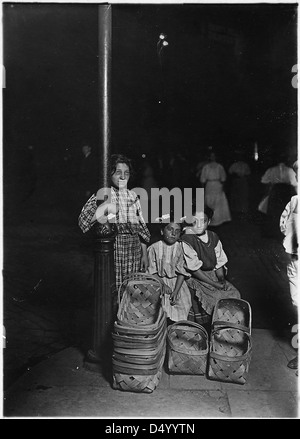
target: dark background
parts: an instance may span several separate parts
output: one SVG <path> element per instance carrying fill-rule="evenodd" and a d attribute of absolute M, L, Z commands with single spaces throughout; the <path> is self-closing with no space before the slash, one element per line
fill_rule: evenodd
<path fill-rule="evenodd" d="M 208 146 L 213 145 L 224 165 L 229 165 L 238 146 L 243 147 L 249 161 L 253 160 L 253 144 L 257 140 L 259 149 L 259 162 L 255 164 L 260 173 L 275 160 L 280 152 L 287 152 L 291 163 L 295 159 L 297 150 L 297 90 L 291 85 L 294 74 L 291 69 L 297 62 L 297 5 L 293 4 L 146 5 L 114 4 L 112 8 L 112 139 L 112 151 L 128 153 L 135 160 L 138 168 L 142 152 L 152 157 L 159 153 L 182 151 L 190 162 L 194 163 L 199 153 L 205 155 Z M 99 147 L 98 50 L 98 23 L 97 4 L 33 4 L 3 3 L 4 64 L 6 75 L 6 86 L 3 90 L 4 170 L 4 199 L 8 201 L 26 194 L 31 183 L 26 183 L 29 174 L 33 172 L 38 183 L 50 194 L 57 191 L 58 180 L 61 196 L 75 191 L 76 178 L 81 159 L 81 145 L 90 142 L 96 155 Z M 161 32 L 166 33 L 169 44 L 164 50 L 161 58 L 157 56 L 156 46 Z M 97 160 L 97 174 L 101 167 Z"/>

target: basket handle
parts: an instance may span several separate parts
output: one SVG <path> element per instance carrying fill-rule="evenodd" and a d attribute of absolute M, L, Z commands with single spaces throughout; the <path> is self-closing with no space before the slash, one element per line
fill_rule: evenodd
<path fill-rule="evenodd" d="M 131 280 L 137 280 L 137 281 L 142 279 L 145 280 L 151 280 L 162 288 L 163 288 L 162 281 L 161 281 L 156 277 L 154 275 L 148 274 L 144 272 L 135 272 L 129 274 L 125 276 L 122 283 L 119 287 L 118 292 L 118 304 L 120 305 L 121 300 L 122 296 L 122 290 L 124 287 L 125 283 L 127 283 Z"/>
<path fill-rule="evenodd" d="M 191 321 L 185 320 L 181 320 L 183 321 L 179 321 L 171 325 L 167 328 L 168 340 L 168 342 L 172 348 L 173 347 L 176 350 L 174 345 L 170 339 L 169 334 L 174 327 L 176 326 L 176 327 L 181 325 L 190 326 L 194 327 L 198 329 L 202 332 L 203 332 L 206 337 L 207 341 L 208 339 L 208 334 L 205 328 L 199 324 Z"/>
<path fill-rule="evenodd" d="M 251 355 L 252 348 L 253 347 L 249 346 L 247 353 L 243 355 L 239 356 L 232 357 L 226 356 L 226 362 L 239 362 L 244 360 L 248 358 L 249 356 L 250 353 Z M 213 351 L 210 351 L 209 353 L 209 357 L 224 361 L 224 355 L 219 354 Z"/>
<path fill-rule="evenodd" d="M 250 334 L 251 332 L 250 328 L 236 323 L 232 323 L 228 321 L 214 321 L 212 324 L 212 330 L 217 329 L 218 326 L 230 328 L 239 329 Z"/>
<path fill-rule="evenodd" d="M 203 330 L 207 335 L 207 332 L 205 328 L 201 325 L 195 322 L 188 320 L 182 320 L 178 321 L 169 326 L 169 328 L 171 328 L 175 326 L 184 325 L 189 325 L 197 328 Z"/>

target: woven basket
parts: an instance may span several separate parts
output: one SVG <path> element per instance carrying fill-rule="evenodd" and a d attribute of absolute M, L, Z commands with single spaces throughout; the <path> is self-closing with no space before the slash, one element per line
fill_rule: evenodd
<path fill-rule="evenodd" d="M 168 367 L 169 373 L 180 374 L 204 375 L 206 371 L 208 348 L 208 334 L 204 327 L 196 323 L 188 321 L 179 321 L 168 327 L 167 336 L 167 347 Z"/>
<path fill-rule="evenodd" d="M 244 384 L 246 383 L 252 352 L 251 336 L 243 330 L 232 327 L 223 327 L 212 331 L 211 338 L 209 356 L 208 378 L 216 380 Z"/>
<path fill-rule="evenodd" d="M 113 388 L 124 391 L 150 393 L 156 388 L 161 378 L 166 349 L 166 330 L 167 326 L 166 315 L 162 308 L 161 298 L 163 293 L 163 287 L 160 281 L 154 276 L 143 273 L 133 273 L 125 278 L 118 292 L 118 303 L 119 307 L 112 334 L 113 344 L 112 364 L 113 372 Z"/>
<path fill-rule="evenodd" d="M 153 324 L 143 325 L 139 325 L 137 324 L 129 325 L 126 321 L 124 325 L 122 321 L 115 321 L 113 330 L 116 335 L 127 337 L 133 337 L 137 340 L 142 339 L 155 337 L 161 329 L 166 323 L 166 314 L 160 306 L 156 319 Z"/>
<path fill-rule="evenodd" d="M 143 393 L 151 393 L 155 390 L 159 383 L 162 375 L 162 368 L 164 361 L 165 355 L 163 354 L 161 359 L 154 373 L 148 373 L 152 372 L 148 369 L 148 372 L 146 375 L 134 373 L 129 368 L 128 373 L 123 373 L 114 371 L 113 376 L 113 381 L 112 385 L 113 389 L 132 392 Z"/>
<path fill-rule="evenodd" d="M 221 381 L 245 384 L 247 379 L 252 353 L 251 326 L 252 322 L 251 307 L 247 301 L 240 299 L 229 298 L 227 299 L 220 299 L 215 306 L 212 319 L 212 327 L 209 354 L 208 378 Z"/>
<path fill-rule="evenodd" d="M 156 322 L 161 306 L 161 298 L 163 289 L 160 281 L 155 276 L 143 273 L 133 273 L 127 276 L 126 276 L 118 291 L 118 299 L 119 307 L 117 315 L 118 322 L 125 326 L 136 326 L 134 325 L 142 326 L 154 324 Z"/>
<path fill-rule="evenodd" d="M 228 326 L 229 323 L 239 325 L 239 327 L 250 334 L 251 334 L 252 316 L 250 304 L 246 300 L 231 298 L 225 299 L 219 299 L 216 304 L 214 310 L 212 318 L 212 324 L 215 329 L 217 327 Z"/>
<path fill-rule="evenodd" d="M 163 346 L 162 344 L 161 349 L 154 354 L 147 356 L 124 355 L 114 353 L 112 358 L 113 370 L 115 374 L 117 372 L 122 373 L 142 375 L 152 375 L 158 372 L 160 365 L 161 359 L 165 357 L 165 350 L 166 344 L 164 340 Z"/>
<path fill-rule="evenodd" d="M 126 346 L 120 347 L 114 346 L 114 348 L 113 352 L 121 355 L 135 357 L 140 358 L 155 357 L 162 349 L 165 342 L 165 337 L 163 333 L 162 336 L 157 341 L 155 345 L 140 347 L 142 346 L 136 347 L 132 347 L 131 343 Z"/>
<path fill-rule="evenodd" d="M 158 344 L 162 337 L 166 335 L 167 322 L 164 314 L 162 311 L 162 319 L 158 326 L 156 330 L 149 331 L 149 335 L 147 332 L 142 335 L 140 334 L 140 330 L 137 334 L 136 330 L 133 332 L 126 332 L 125 335 L 122 333 L 122 329 L 119 325 L 118 327 L 121 333 L 117 332 L 116 331 L 112 333 L 113 344 L 115 348 L 124 348 L 129 349 L 146 348 L 148 349 L 155 348 Z"/>

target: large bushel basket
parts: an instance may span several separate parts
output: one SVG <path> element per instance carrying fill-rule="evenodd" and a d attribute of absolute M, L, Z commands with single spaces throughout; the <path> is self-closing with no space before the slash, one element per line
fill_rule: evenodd
<path fill-rule="evenodd" d="M 113 333 L 113 353 L 112 357 L 113 377 L 113 389 L 134 392 L 152 393 L 159 383 L 162 375 L 162 369 L 165 357 L 166 345 L 166 315 L 162 308 L 161 300 L 163 289 L 161 282 L 154 276 L 143 273 L 133 273 L 125 278 L 118 292 L 119 307 Z"/>
<path fill-rule="evenodd" d="M 240 299 L 229 298 L 227 299 L 221 299 L 217 302 L 213 312 L 211 336 L 209 352 L 209 358 L 208 377 L 209 379 L 242 384 L 246 383 L 252 352 L 251 327 L 251 309 L 250 305 L 247 301 Z"/>
<path fill-rule="evenodd" d="M 207 366 L 207 358 L 209 346 L 208 335 L 204 327 L 199 324 L 190 321 L 182 320 L 169 326 L 167 332 L 167 366 L 170 373 L 174 374 L 197 375 L 205 375 Z"/>

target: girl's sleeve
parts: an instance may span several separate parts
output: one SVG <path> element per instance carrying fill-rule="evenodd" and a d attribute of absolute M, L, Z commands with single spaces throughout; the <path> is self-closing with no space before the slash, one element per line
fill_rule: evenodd
<path fill-rule="evenodd" d="M 215 252 L 217 261 L 217 263 L 215 267 L 215 270 L 225 265 L 228 261 L 228 259 L 223 249 L 222 244 L 220 240 L 218 240 L 218 242 L 215 248 Z"/>
<path fill-rule="evenodd" d="M 176 257 L 175 270 L 176 274 L 180 274 L 186 277 L 190 277 L 191 276 L 189 272 L 186 270 L 184 257 L 182 245 L 179 242 L 176 251 Z"/>
<path fill-rule="evenodd" d="M 85 233 L 91 228 L 94 223 L 92 223 L 92 219 L 97 209 L 96 195 L 94 194 L 93 194 L 86 203 L 83 207 L 79 216 L 78 220 L 78 224 L 82 231 Z"/>
<path fill-rule="evenodd" d="M 203 263 L 203 262 L 199 260 L 198 256 L 195 250 L 188 244 L 184 242 L 182 242 L 182 247 L 184 260 L 185 268 L 190 271 L 196 271 L 202 267 Z"/>
<path fill-rule="evenodd" d="M 157 262 L 156 253 L 154 248 L 152 244 L 147 250 L 148 255 L 149 265 L 147 271 L 150 274 L 156 274 L 158 271 L 157 266 Z"/>

